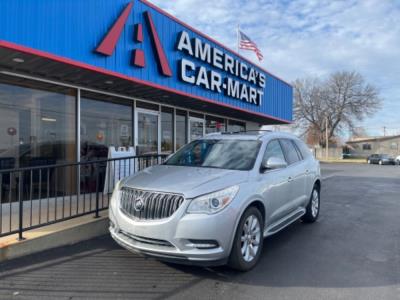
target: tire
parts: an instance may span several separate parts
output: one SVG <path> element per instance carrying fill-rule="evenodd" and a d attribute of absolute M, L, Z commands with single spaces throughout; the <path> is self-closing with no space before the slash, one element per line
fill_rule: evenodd
<path fill-rule="evenodd" d="M 243 214 L 237 227 L 228 264 L 232 268 L 243 272 L 251 270 L 257 263 L 260 257 L 262 251 L 263 245 L 263 231 L 264 223 L 263 218 L 259 210 L 255 206 L 250 206 Z M 248 245 L 250 237 L 249 235 L 246 235 L 246 230 L 248 222 L 252 222 L 254 230 L 254 236 L 251 236 L 251 242 L 253 246 Z M 251 249 L 255 249 L 255 253 L 251 254 Z M 254 218 L 257 220 L 257 224 L 252 221 Z M 241 242 L 243 238 L 245 241 Z M 241 253 L 244 251 L 244 254 Z"/>
<path fill-rule="evenodd" d="M 308 204 L 306 208 L 306 212 L 302 218 L 302 221 L 306 223 L 314 223 L 318 218 L 320 211 L 320 188 L 316 185 L 315 185 L 311 194 L 309 203 Z"/>

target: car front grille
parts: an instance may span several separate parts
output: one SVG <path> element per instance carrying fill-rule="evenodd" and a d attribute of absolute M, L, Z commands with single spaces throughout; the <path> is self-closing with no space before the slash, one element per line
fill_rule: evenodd
<path fill-rule="evenodd" d="M 122 212 L 133 219 L 142 220 L 155 220 L 167 218 L 173 215 L 184 201 L 184 196 L 175 194 L 147 191 L 131 188 L 123 187 L 121 190 L 120 207 Z"/>

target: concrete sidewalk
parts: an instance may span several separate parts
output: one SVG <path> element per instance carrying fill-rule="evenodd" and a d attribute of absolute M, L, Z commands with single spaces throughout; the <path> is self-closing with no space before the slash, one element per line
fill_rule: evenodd
<path fill-rule="evenodd" d="M 100 212 L 100 218 L 94 218 L 94 214 L 84 216 L 42 227 L 24 232 L 23 235 L 25 239 L 22 241 L 18 241 L 18 235 L 16 234 L 0 238 L 0 262 L 46 250 L 72 244 L 106 234 L 108 231 L 108 210 Z"/>

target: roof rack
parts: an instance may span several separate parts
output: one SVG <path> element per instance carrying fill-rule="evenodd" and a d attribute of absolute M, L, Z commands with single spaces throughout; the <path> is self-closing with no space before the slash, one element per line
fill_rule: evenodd
<path fill-rule="evenodd" d="M 264 132 L 265 133 L 269 133 L 274 131 L 271 130 L 248 130 L 244 131 L 239 131 L 225 132 L 221 132 L 219 133 L 223 135 L 234 134 L 242 134 L 250 132 L 250 133 L 253 132 L 257 132 L 261 134 Z"/>
<path fill-rule="evenodd" d="M 247 131 L 243 131 L 227 132 L 222 132 L 219 134 L 224 135 L 233 135 L 237 134 L 237 135 L 249 133 L 254 133 L 254 135 L 258 136 L 259 139 L 264 136 L 268 133 L 274 132 L 271 130 L 245 130 Z"/>

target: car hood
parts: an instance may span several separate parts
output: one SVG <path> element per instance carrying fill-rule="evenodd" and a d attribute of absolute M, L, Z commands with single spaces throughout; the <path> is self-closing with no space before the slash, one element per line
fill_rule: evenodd
<path fill-rule="evenodd" d="M 191 198 L 238 184 L 248 180 L 249 171 L 241 171 L 221 169 L 177 166 L 158 165 L 146 169 L 124 180 L 123 186 L 140 189 L 183 194 L 187 198 Z"/>

